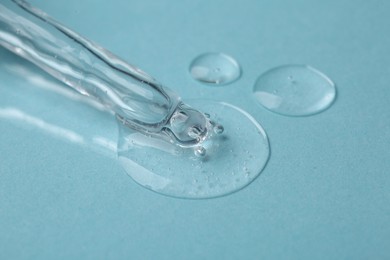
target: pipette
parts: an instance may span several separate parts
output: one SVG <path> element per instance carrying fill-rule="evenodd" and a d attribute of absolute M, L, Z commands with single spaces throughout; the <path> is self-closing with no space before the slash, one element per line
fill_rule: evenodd
<path fill-rule="evenodd" d="M 265 166 L 269 156 L 269 145 L 265 131 L 250 115 L 241 109 L 224 102 L 214 102 L 202 100 L 192 101 L 195 107 L 203 110 L 195 109 L 184 103 L 177 94 L 162 85 L 146 73 L 122 60 L 98 45 L 74 32 L 23 0 L 11 0 L 0 3 L 0 45 L 33 63 L 48 73 L 84 95 L 93 98 L 113 111 L 120 123 L 118 143 L 118 158 L 125 170 L 136 182 L 149 189 L 166 195 L 189 198 L 206 198 L 220 196 L 238 190 L 252 182 Z"/>
<path fill-rule="evenodd" d="M 199 147 L 203 140 L 207 139 L 213 126 L 222 130 L 222 126 L 213 124 L 203 113 L 183 103 L 178 95 L 169 89 L 164 87 L 148 74 L 122 60 L 110 52 L 59 23 L 40 10 L 33 7 L 24 0 L 13 0 L 0 4 L 0 45 L 23 57 L 32 62 L 53 76 L 84 95 L 94 98 L 115 112 L 119 120 L 129 127 L 145 134 L 166 140 L 181 147 L 196 147 L 195 153 L 202 155 L 199 151 L 205 149 Z"/>

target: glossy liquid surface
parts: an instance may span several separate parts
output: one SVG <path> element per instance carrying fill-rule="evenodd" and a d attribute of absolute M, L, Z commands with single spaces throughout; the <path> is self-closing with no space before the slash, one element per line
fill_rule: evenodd
<path fill-rule="evenodd" d="M 336 96 L 336 91 L 335 84 L 323 73 L 307 65 L 285 65 L 267 71 L 258 78 L 253 89 L 256 100 L 264 107 L 273 112 L 289 116 L 305 116 L 318 113 L 329 107 L 333 102 Z"/>
<path fill-rule="evenodd" d="M 206 84 L 215 85 L 221 85 L 230 83 L 236 80 L 240 77 L 241 70 L 239 65 L 235 59 L 225 54 L 221 53 L 205 53 L 195 58 L 192 62 L 189 69 L 191 76 L 196 80 Z"/>
<path fill-rule="evenodd" d="M 210 119 L 216 121 L 222 125 L 214 128 L 215 134 L 205 141 L 199 149 L 184 149 L 170 143 L 141 134 L 124 127 L 120 127 L 118 146 L 118 154 L 120 162 L 128 174 L 139 184 L 158 193 L 181 198 L 210 198 L 229 194 L 246 186 L 258 176 L 266 164 L 270 150 L 266 134 L 262 127 L 248 114 L 244 111 L 227 103 L 220 103 L 203 100 L 199 100 L 188 103 L 202 109 L 210 114 Z M 208 152 L 204 155 L 204 149 Z"/>

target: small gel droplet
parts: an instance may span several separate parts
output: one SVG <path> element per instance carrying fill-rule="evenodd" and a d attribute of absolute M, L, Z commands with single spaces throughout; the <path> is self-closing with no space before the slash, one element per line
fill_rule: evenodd
<path fill-rule="evenodd" d="M 324 110 L 332 104 L 336 95 L 336 91 L 335 84 L 323 73 L 307 65 L 284 65 L 270 70 L 262 74 L 257 80 L 254 87 L 254 94 L 258 102 L 270 111 L 284 115 L 291 116 L 303 116 L 315 114 Z"/>
<path fill-rule="evenodd" d="M 224 127 L 222 125 L 216 124 L 218 125 L 215 125 L 213 129 L 216 134 L 222 134 L 224 131 Z"/>
<path fill-rule="evenodd" d="M 203 83 L 214 84 L 216 85 L 221 84 L 226 84 L 230 83 L 234 81 L 240 77 L 241 71 L 240 67 L 236 60 L 229 56 L 225 54 L 221 53 L 205 53 L 195 58 L 190 65 L 189 71 L 191 75 L 194 79 Z"/>
<path fill-rule="evenodd" d="M 204 157 L 206 154 L 206 149 L 204 147 L 200 146 L 196 147 L 194 150 L 194 154 L 198 157 Z"/>

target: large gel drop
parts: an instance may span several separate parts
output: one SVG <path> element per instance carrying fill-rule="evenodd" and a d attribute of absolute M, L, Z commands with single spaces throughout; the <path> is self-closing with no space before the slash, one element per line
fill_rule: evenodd
<path fill-rule="evenodd" d="M 189 71 L 191 75 L 194 79 L 204 83 L 218 85 L 226 84 L 230 83 L 234 81 L 240 77 L 241 71 L 240 67 L 236 60 L 229 56 L 225 54 L 221 53 L 205 53 L 195 58 L 190 65 Z"/>
<path fill-rule="evenodd" d="M 147 136 L 120 125 L 120 132 L 118 144 L 118 154 L 120 162 L 128 174 L 139 184 L 158 193 L 181 198 L 207 198 L 220 196 L 234 192 L 246 186 L 258 176 L 266 164 L 270 152 L 267 136 L 262 127 L 246 112 L 230 104 L 200 100 L 196 100 L 188 103 L 202 110 L 212 120 L 219 123 L 212 130 L 216 133 L 202 143 L 202 147 L 188 148 L 182 148 L 162 140 Z"/>
<path fill-rule="evenodd" d="M 325 75 L 319 71 L 307 65 L 285 65 L 270 70 L 262 74 L 257 80 L 254 87 L 254 95 L 260 104 L 271 111 L 284 115 L 293 116 L 303 116 L 315 114 L 324 110 L 330 106 L 336 97 L 336 91 L 335 84 Z"/>

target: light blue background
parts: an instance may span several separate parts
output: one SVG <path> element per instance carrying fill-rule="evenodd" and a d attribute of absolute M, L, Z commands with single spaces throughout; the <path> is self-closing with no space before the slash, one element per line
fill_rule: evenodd
<path fill-rule="evenodd" d="M 296 0 L 226 1 L 221 0 L 205 1 L 130 1 L 126 0 L 100 1 L 93 0 L 44 1 L 34 0 L 34 4 L 67 25 L 146 71 L 185 98 L 210 97 L 231 103 L 248 111 L 262 124 L 269 136 L 272 152 L 269 163 L 259 177 L 246 188 L 229 196 L 207 200 L 185 200 L 166 197 L 146 190 L 131 180 L 121 168 L 109 146 L 96 140 L 116 140 L 116 123 L 109 114 L 97 111 L 85 103 L 66 98 L 65 94 L 74 98 L 71 91 L 61 94 L 42 88 L 59 84 L 16 56 L 0 48 L 0 152 L 0 259 L 233 259 L 390 259 L 390 32 L 390 1 L 337 0 L 327 1 Z M 291 63 L 308 64 L 324 72 L 337 83 L 338 96 L 334 105 L 324 112 L 314 116 L 298 118 L 286 117 L 271 113 L 257 104 L 252 94 L 252 85 L 262 72 L 276 66 Z M 210 51 L 221 51 L 235 57 L 243 68 L 242 77 L 232 84 L 215 88 L 192 81 L 187 66 L 196 55 Z M 83 141 L 69 141 L 69 133 L 77 134 Z"/>

